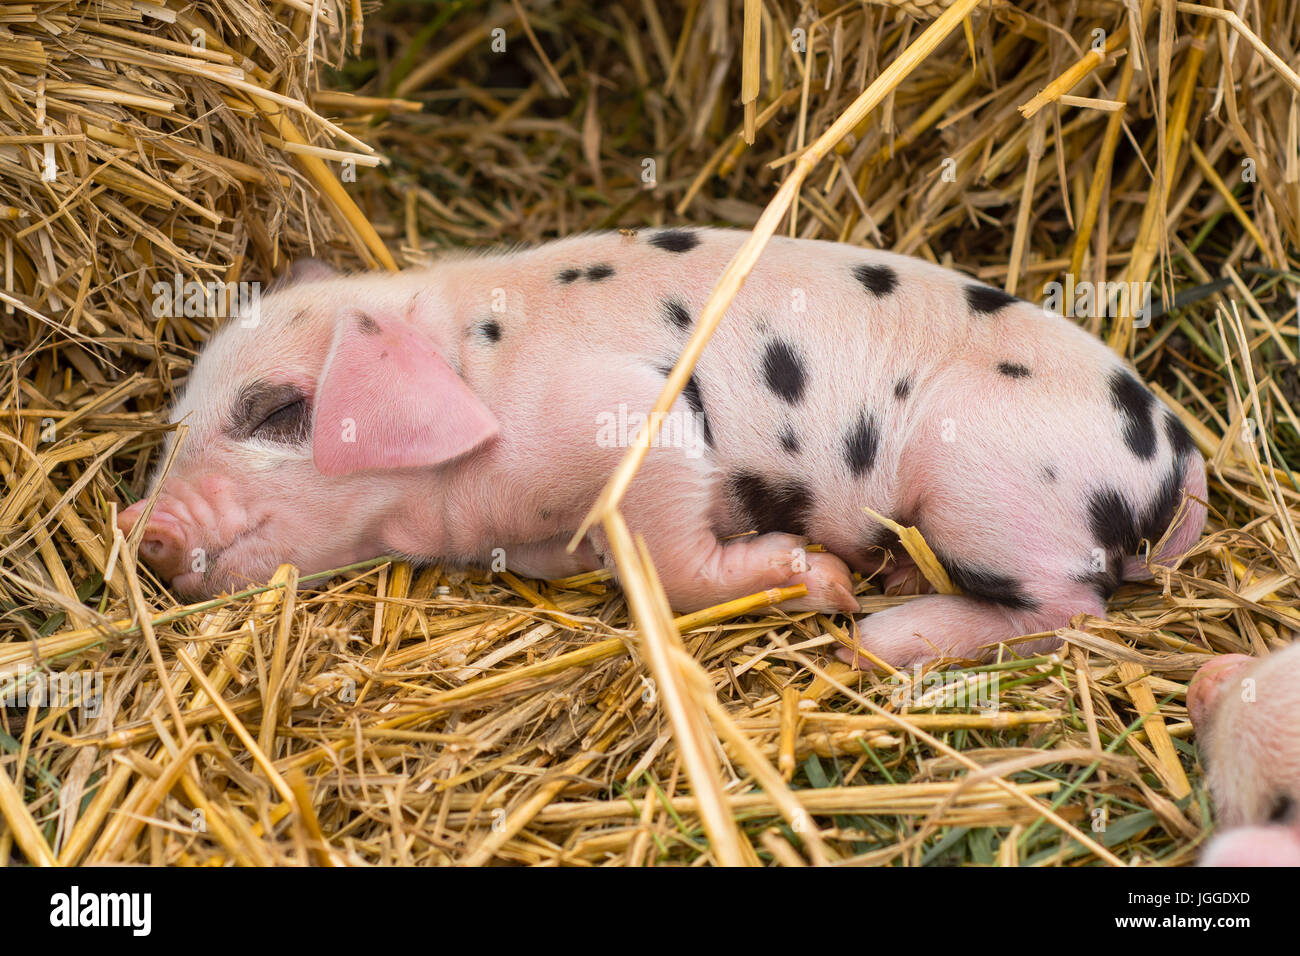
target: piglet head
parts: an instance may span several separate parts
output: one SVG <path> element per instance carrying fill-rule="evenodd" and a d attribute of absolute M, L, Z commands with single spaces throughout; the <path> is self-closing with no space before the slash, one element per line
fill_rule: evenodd
<path fill-rule="evenodd" d="M 152 493 L 119 514 L 119 525 L 126 534 L 143 518 L 154 489 L 157 499 L 139 536 L 141 556 L 187 598 L 262 583 L 280 563 L 293 563 L 306 575 L 384 553 L 382 529 L 397 508 L 428 485 L 428 472 L 490 441 L 498 429 L 494 417 L 449 365 L 425 307 L 417 317 L 412 298 L 388 277 L 325 278 L 312 269 L 308 280 L 275 290 L 261 300 L 257 316 L 233 316 L 213 336 L 196 363 L 171 419 L 189 427 L 167 473 L 155 476 Z M 174 434 L 161 458 L 167 462 Z"/>
<path fill-rule="evenodd" d="M 1237 654 L 1217 657 L 1199 669 L 1188 689 L 1187 704 L 1216 804 L 1220 830 L 1203 855 L 1202 865 L 1300 866 L 1300 642 L 1260 659 Z"/>

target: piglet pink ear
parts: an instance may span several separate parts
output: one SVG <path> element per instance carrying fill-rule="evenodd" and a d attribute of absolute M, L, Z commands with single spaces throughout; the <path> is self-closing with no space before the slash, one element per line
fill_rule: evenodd
<path fill-rule="evenodd" d="M 499 429 L 496 419 L 434 348 L 432 342 L 409 323 L 399 319 L 380 320 L 358 313 L 340 322 L 317 389 L 313 436 L 313 457 L 316 468 L 324 475 L 341 475 L 364 470 L 435 466 L 467 452 L 493 437 Z"/>
<path fill-rule="evenodd" d="M 296 260 L 282 273 L 273 280 L 267 292 L 278 292 L 295 285 L 323 280 L 337 277 L 341 274 L 332 266 L 321 260 L 308 257 Z"/>

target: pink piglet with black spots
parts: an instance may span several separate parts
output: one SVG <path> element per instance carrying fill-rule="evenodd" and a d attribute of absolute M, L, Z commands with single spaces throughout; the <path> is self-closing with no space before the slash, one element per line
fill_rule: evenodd
<path fill-rule="evenodd" d="M 1149 576 L 1139 552 L 1167 561 L 1195 544 L 1205 521 L 1205 466 L 1183 425 L 1108 348 L 1070 321 L 957 272 L 905 256 L 828 242 L 774 238 L 736 297 L 626 496 L 622 510 L 632 531 L 644 537 L 672 605 L 685 612 L 777 586 L 805 584 L 809 593 L 786 607 L 858 614 L 853 574 L 901 567 L 902 552 L 863 506 L 920 529 L 962 594 L 926 594 L 857 621 L 861 646 L 896 667 L 936 658 L 979 659 L 1018 636 L 1052 631 L 1080 612 L 1101 616 L 1119 581 Z M 142 536 L 141 554 L 185 596 L 262 581 L 282 561 L 316 572 L 384 553 L 425 561 L 487 566 L 497 554 L 516 573 L 549 579 L 614 565 L 599 528 L 570 554 L 567 545 L 660 391 L 709 293 L 747 234 L 729 230 L 672 228 L 567 238 L 522 251 L 453 257 L 399 274 L 336 275 L 316 268 L 263 298 L 256 318 L 230 319 L 212 336 L 171 416 L 190 427 Z M 124 530 L 139 520 L 143 501 L 119 516 Z M 1056 643 L 1051 637 L 1017 646 L 1032 653 Z"/>

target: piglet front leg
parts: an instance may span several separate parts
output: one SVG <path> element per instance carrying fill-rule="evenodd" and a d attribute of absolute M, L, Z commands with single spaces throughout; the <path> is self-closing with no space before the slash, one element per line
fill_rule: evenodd
<path fill-rule="evenodd" d="M 505 549 L 509 570 L 529 578 L 551 580 L 563 578 L 598 569 L 602 566 L 589 543 L 584 541 L 571 553 L 567 547 L 570 535 L 564 534 L 543 541 L 512 545 Z"/>
<path fill-rule="evenodd" d="M 857 612 L 861 609 L 853 594 L 849 567 L 832 553 L 808 551 L 808 538 L 784 533 L 754 534 L 721 542 L 713 531 L 708 517 L 713 477 L 709 466 L 669 448 L 652 449 L 641 476 L 632 485 L 622 507 L 630 528 L 644 538 L 664 588 L 675 610 L 693 611 L 771 588 L 806 585 L 808 595 L 781 604 L 787 611 Z"/>
<path fill-rule="evenodd" d="M 684 535 L 679 539 L 660 540 L 660 550 L 670 552 L 677 544 L 691 548 L 676 559 L 656 563 L 666 591 L 681 610 L 696 610 L 762 590 L 804 584 L 808 589 L 807 596 L 783 602 L 781 608 L 788 611 L 859 612 L 860 606 L 853 595 L 849 569 L 837 556 L 824 552 L 807 552 L 807 538 L 783 533 L 770 533 L 746 537 L 724 543 L 720 542 L 709 533 L 690 540 Z"/>

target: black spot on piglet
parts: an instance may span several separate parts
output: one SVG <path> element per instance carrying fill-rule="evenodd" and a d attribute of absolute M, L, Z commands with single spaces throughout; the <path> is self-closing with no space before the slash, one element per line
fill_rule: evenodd
<path fill-rule="evenodd" d="M 582 270 L 575 268 L 570 268 L 561 271 L 556 277 L 557 281 L 563 284 L 570 284 L 578 279 L 583 275 Z"/>
<path fill-rule="evenodd" d="M 781 340 L 774 340 L 767 345 L 763 358 L 763 371 L 766 384 L 771 391 L 790 404 L 796 404 L 802 399 L 806 384 L 806 373 L 803 360 L 792 346 Z"/>
<path fill-rule="evenodd" d="M 1195 443 L 1187 429 L 1172 412 L 1167 412 L 1165 422 L 1166 435 L 1177 459 L 1182 459 L 1193 453 L 1196 449 Z"/>
<path fill-rule="evenodd" d="M 947 571 L 950 578 L 967 596 L 1017 610 L 1034 610 L 1040 603 L 1025 593 L 1022 584 L 1010 576 L 998 573 L 989 569 L 941 558 L 941 562 Z"/>
<path fill-rule="evenodd" d="M 704 442 L 709 446 L 713 447 L 713 435 L 710 422 L 706 412 L 698 379 L 693 374 L 682 392 L 692 410 L 701 419 Z"/>
<path fill-rule="evenodd" d="M 663 306 L 665 314 L 671 324 L 682 330 L 686 330 L 690 328 L 692 321 L 690 314 L 685 305 L 676 299 L 664 300 Z"/>
<path fill-rule="evenodd" d="M 1156 434 L 1153 421 L 1154 397 L 1139 381 L 1120 367 L 1112 373 L 1110 380 L 1111 402 L 1124 418 L 1124 441 L 1131 451 L 1141 460 L 1150 460 L 1156 453 Z"/>
<path fill-rule="evenodd" d="M 1140 519 L 1139 534 L 1154 545 L 1164 534 L 1171 524 L 1183 497 L 1182 487 L 1184 475 L 1182 463 L 1178 462 L 1163 478 L 1157 493 Z"/>
<path fill-rule="evenodd" d="M 682 253 L 690 251 L 698 245 L 700 240 L 696 234 L 688 230 L 680 229 L 670 229 L 657 232 L 649 238 L 650 244 L 662 250 L 675 253 Z"/>
<path fill-rule="evenodd" d="M 879 444 L 879 435 L 873 415 L 863 411 L 855 425 L 846 435 L 844 453 L 845 459 L 853 475 L 857 478 L 874 466 Z"/>
<path fill-rule="evenodd" d="M 500 340 L 502 333 L 500 324 L 494 320 L 488 320 L 480 324 L 479 330 L 484 337 L 489 341 L 494 343 Z"/>
<path fill-rule="evenodd" d="M 713 447 L 713 435 L 710 422 L 705 409 L 702 395 L 697 376 L 692 374 L 681 393 L 694 413 L 700 417 L 703 436 L 706 445 Z M 657 366 L 657 371 L 666 377 L 670 374 L 672 369 L 671 365 Z"/>
<path fill-rule="evenodd" d="M 1127 555 L 1135 553 L 1141 537 L 1137 517 L 1126 498 L 1112 487 L 1091 493 L 1089 500 L 1089 523 L 1094 538 L 1108 554 Z"/>
<path fill-rule="evenodd" d="M 1289 794 L 1278 794 L 1272 802 L 1267 817 L 1268 823 L 1279 824 L 1289 823 L 1296 815 L 1296 802 Z"/>
<path fill-rule="evenodd" d="M 911 392 L 912 384 L 910 378 L 904 378 L 895 383 L 893 395 L 900 400 L 904 400 L 908 398 Z"/>
<path fill-rule="evenodd" d="M 601 281 L 614 275 L 614 270 L 612 266 L 606 263 L 601 263 L 589 267 L 586 271 L 586 278 L 590 281 L 596 282 Z"/>
<path fill-rule="evenodd" d="M 1072 576 L 1073 580 L 1088 587 L 1097 594 L 1100 600 L 1104 603 L 1113 595 L 1120 585 L 1120 567 L 1119 560 L 1107 557 L 1105 569 L 1084 572 Z"/>
<path fill-rule="evenodd" d="M 782 532 L 800 535 L 807 535 L 812 496 L 807 486 L 792 480 L 778 480 L 769 482 L 760 476 L 749 472 L 739 472 L 728 478 L 729 495 L 736 504 L 742 520 L 759 533 Z"/>
<path fill-rule="evenodd" d="M 1010 378 L 1022 378 L 1029 377 L 1031 373 L 1027 367 L 1018 363 L 1002 362 L 997 365 L 998 372 Z"/>
<path fill-rule="evenodd" d="M 1016 297 L 1000 289 L 985 285 L 977 284 L 968 284 L 965 288 L 965 294 L 969 307 L 975 312 L 987 315 L 992 314 L 1012 303 L 1019 301 Z"/>
<path fill-rule="evenodd" d="M 896 271 L 891 267 L 886 265 L 860 264 L 854 267 L 852 271 L 854 278 L 864 286 L 869 292 L 878 297 L 887 295 L 893 292 L 898 284 L 898 277 Z"/>
<path fill-rule="evenodd" d="M 1120 492 L 1112 488 L 1095 491 L 1088 497 L 1089 523 L 1094 537 L 1112 561 L 1121 557 L 1135 555 L 1143 538 L 1154 545 L 1169 527 L 1182 500 L 1183 467 L 1180 461 L 1162 479 L 1155 495 L 1142 511 L 1138 512 Z"/>
<path fill-rule="evenodd" d="M 798 438 L 794 433 L 790 425 L 787 424 L 778 436 L 779 441 L 784 451 L 792 455 L 796 455 L 800 452 L 801 448 Z"/>

